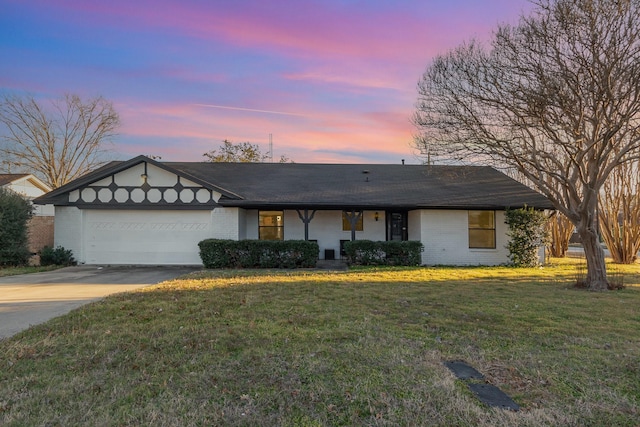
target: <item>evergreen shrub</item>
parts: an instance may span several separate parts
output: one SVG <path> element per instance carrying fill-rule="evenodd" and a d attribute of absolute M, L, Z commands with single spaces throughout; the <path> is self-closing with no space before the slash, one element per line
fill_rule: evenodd
<path fill-rule="evenodd" d="M 345 242 L 344 248 L 348 263 L 352 265 L 400 266 L 416 266 L 421 264 L 421 253 L 424 248 L 423 244 L 418 241 L 383 241 L 357 240 L 353 241 Z"/>
<path fill-rule="evenodd" d="M 56 249 L 46 246 L 40 251 L 40 265 L 44 266 L 51 265 L 59 265 L 66 266 L 75 265 L 76 262 L 74 258 L 71 250 L 68 250 L 61 246 L 54 248 Z"/>
<path fill-rule="evenodd" d="M 509 257 L 513 266 L 520 267 L 533 267 L 539 265 L 539 260 L 538 251 L 540 247 L 546 244 L 548 239 L 547 235 L 546 226 L 548 219 L 544 213 L 527 207 L 518 209 L 508 209 L 505 214 L 505 222 L 509 228 L 508 235 L 510 239 L 506 247 L 509 251 Z"/>
<path fill-rule="evenodd" d="M 29 201 L 28 201 L 18 194 L 7 189 L 0 188 L 0 266 L 19 266 L 27 264 L 31 255 L 28 246 L 28 222 L 32 216 L 32 207 Z"/>
<path fill-rule="evenodd" d="M 200 256 L 205 268 L 308 268 L 315 267 L 318 258 L 319 248 L 316 242 L 297 240 L 279 241 L 257 240 L 245 240 L 207 239 L 199 242 Z"/>

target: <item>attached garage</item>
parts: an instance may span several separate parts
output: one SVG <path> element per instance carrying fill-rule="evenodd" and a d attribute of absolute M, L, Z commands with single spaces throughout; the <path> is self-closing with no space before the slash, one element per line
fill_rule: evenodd
<path fill-rule="evenodd" d="M 55 206 L 55 218 L 54 235 L 55 245 L 70 249 L 79 263 L 101 265 L 116 264 L 139 265 L 201 265 L 197 243 L 204 239 L 216 236 L 213 226 L 213 211 L 219 206 L 217 202 L 222 197 L 236 197 L 194 177 L 164 168 L 161 164 L 138 160 L 130 162 L 119 162 L 89 174 L 73 182 L 73 186 L 64 186 L 45 195 Z M 218 227 L 220 220 L 217 215 L 215 220 Z"/>
<path fill-rule="evenodd" d="M 124 211 L 102 210 L 86 210 L 83 215 L 82 240 L 85 262 L 89 264 L 160 264 L 167 265 L 202 264 L 197 252 L 197 243 L 208 235 L 211 228 L 211 211 Z"/>

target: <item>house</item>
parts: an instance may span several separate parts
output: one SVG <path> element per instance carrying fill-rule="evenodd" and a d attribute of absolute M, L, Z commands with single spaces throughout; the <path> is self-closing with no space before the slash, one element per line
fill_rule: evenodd
<path fill-rule="evenodd" d="M 54 209 L 53 205 L 34 205 L 34 215 L 28 225 L 29 245 L 29 250 L 35 254 L 45 246 L 53 246 L 54 238 Z M 0 187 L 7 189 L 19 194 L 29 201 L 33 201 L 37 197 L 51 191 L 50 187 L 32 174 L 0 174 Z"/>
<path fill-rule="evenodd" d="M 539 209 L 553 209 L 552 204 L 545 197 L 490 167 L 357 164 L 157 162 L 142 155 L 126 161 L 112 162 L 37 199 L 36 203 L 55 204 L 55 244 L 72 250 L 79 263 L 96 264 L 201 264 L 197 243 L 206 238 L 234 239 L 305 239 L 317 241 L 320 249 L 319 259 L 340 257 L 342 244 L 351 239 L 388 240 L 421 240 L 425 247 L 422 257 L 423 264 L 492 265 L 508 262 L 506 227 L 504 220 L 505 209 L 527 206 Z"/>

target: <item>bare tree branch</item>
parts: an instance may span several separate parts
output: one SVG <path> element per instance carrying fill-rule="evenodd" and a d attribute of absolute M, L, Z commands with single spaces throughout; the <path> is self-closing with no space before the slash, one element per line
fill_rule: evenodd
<path fill-rule="evenodd" d="M 63 100 L 55 101 L 47 108 L 38 102 L 31 96 L 5 96 L 0 103 L 0 152 L 7 160 L 25 171 L 37 175 L 52 188 L 56 188 L 82 175 L 104 163 L 103 155 L 106 150 L 104 146 L 116 135 L 116 130 L 120 122 L 119 117 L 112 104 L 101 97 L 90 99 L 85 102 L 76 95 L 66 95 Z"/>

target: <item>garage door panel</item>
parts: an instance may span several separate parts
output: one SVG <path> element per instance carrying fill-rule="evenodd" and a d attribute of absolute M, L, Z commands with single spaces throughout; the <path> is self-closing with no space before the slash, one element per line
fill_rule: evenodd
<path fill-rule="evenodd" d="M 134 211 L 92 210 L 85 212 L 83 234 L 86 262 L 90 264 L 201 264 L 197 243 L 210 235 L 211 221 L 211 211 Z"/>

